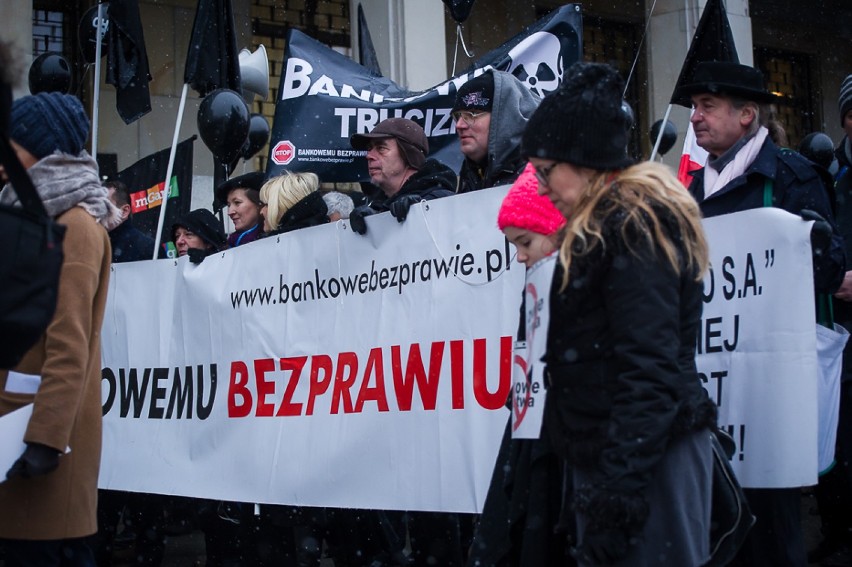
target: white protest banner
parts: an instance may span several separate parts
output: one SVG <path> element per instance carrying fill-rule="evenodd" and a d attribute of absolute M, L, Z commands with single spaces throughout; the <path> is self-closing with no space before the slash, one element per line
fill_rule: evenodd
<path fill-rule="evenodd" d="M 1 417 L 0 418 L 0 471 L 4 471 L 8 471 L 23 453 L 26 448 L 24 437 L 33 408 L 31 403 Z M 0 483 L 6 482 L 5 472 L 0 477 Z"/>
<path fill-rule="evenodd" d="M 105 488 L 263 503 L 365 508 L 475 512 L 482 507 L 507 415 L 505 405 L 511 387 L 512 355 L 524 278 L 523 266 L 512 264 L 514 252 L 496 226 L 497 211 L 507 188 L 503 187 L 414 205 L 404 224 L 386 214 L 369 216 L 367 235 L 354 234 L 344 222 L 283 234 L 206 258 L 199 266 L 184 258 L 113 265 L 103 332 L 104 447 L 100 486 Z"/>
<path fill-rule="evenodd" d="M 541 361 L 546 351 L 549 320 L 549 298 L 553 274 L 558 255 L 552 254 L 538 262 L 526 271 L 524 311 L 526 348 L 522 352 L 516 352 L 512 397 L 512 438 L 536 439 L 540 436 L 546 392 L 543 372 L 546 365 Z"/>
<path fill-rule="evenodd" d="M 799 217 L 776 208 L 763 208 L 708 219 L 703 222 L 710 245 L 711 267 L 704 284 L 705 303 L 697 345 L 697 366 L 706 389 L 719 408 L 719 425 L 731 433 L 738 446 L 732 463 L 741 485 L 752 488 L 774 488 L 813 485 L 817 479 L 817 373 L 814 296 L 810 242 L 810 224 Z"/>

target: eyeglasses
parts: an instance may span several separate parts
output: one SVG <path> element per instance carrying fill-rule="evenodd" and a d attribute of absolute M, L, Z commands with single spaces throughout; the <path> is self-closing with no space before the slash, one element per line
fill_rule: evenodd
<path fill-rule="evenodd" d="M 472 127 L 477 119 L 481 116 L 489 113 L 487 112 L 456 111 L 451 114 L 455 122 L 457 122 L 462 119 L 466 125 Z"/>
<path fill-rule="evenodd" d="M 535 172 L 535 176 L 540 185 L 545 186 L 549 186 L 549 177 L 552 171 L 560 162 L 554 162 L 546 167 L 542 167 L 534 166 Z"/>

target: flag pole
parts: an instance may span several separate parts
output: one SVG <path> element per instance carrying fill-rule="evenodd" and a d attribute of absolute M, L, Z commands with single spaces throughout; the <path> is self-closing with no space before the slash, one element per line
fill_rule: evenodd
<path fill-rule="evenodd" d="M 665 130 L 665 126 L 669 118 L 673 105 L 669 103 L 657 136 L 655 142 L 653 149 L 650 156 L 649 161 L 654 161 L 658 151 Z"/>
<path fill-rule="evenodd" d="M 98 137 L 99 111 L 100 86 L 101 72 L 101 64 L 103 29 L 102 25 L 104 14 L 104 3 L 98 2 L 98 16 L 96 30 L 95 63 L 93 104 L 92 115 L 92 157 L 97 161 Z"/>
<path fill-rule="evenodd" d="M 161 194 L 161 202 L 158 223 L 156 233 L 154 250 L 152 259 L 157 259 L 161 242 L 161 238 L 165 217 L 166 208 L 170 191 L 170 180 L 172 175 L 179 135 L 180 127 L 188 93 L 188 83 L 184 83 L 181 95 L 174 133 L 167 168 L 166 176 L 162 193 Z"/>

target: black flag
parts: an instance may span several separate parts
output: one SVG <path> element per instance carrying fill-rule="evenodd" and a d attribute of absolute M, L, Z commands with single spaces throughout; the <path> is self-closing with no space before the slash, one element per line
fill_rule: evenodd
<path fill-rule="evenodd" d="M 670 104 L 676 104 L 687 107 L 691 107 L 691 101 L 689 97 L 679 95 L 680 86 L 691 83 L 696 66 L 701 62 L 716 61 L 739 63 L 733 36 L 725 9 L 722 0 L 708 0 L 696 29 L 682 68 L 674 89 Z"/>
<path fill-rule="evenodd" d="M 171 149 L 167 148 L 141 159 L 115 176 L 128 187 L 134 226 L 154 240 L 159 219 L 162 193 Z M 177 145 L 170 187 L 169 198 L 161 241 L 165 246 L 171 239 L 171 226 L 180 217 L 189 212 L 191 199 L 192 181 L 193 143 L 197 136 L 193 136 Z"/>
<path fill-rule="evenodd" d="M 359 63 L 364 67 L 374 73 L 378 76 L 382 76 L 382 74 L 370 33 L 361 3 L 358 3 L 358 29 Z"/>
<path fill-rule="evenodd" d="M 184 83 L 188 84 L 203 97 L 210 92 L 219 88 L 226 88 L 240 92 L 240 72 L 236 41 L 233 8 L 230 0 L 199 0 L 195 17 L 185 65 Z"/>
<path fill-rule="evenodd" d="M 111 0 L 108 9 L 109 20 L 107 48 L 107 61 L 106 82 L 116 87 L 116 103 L 117 111 L 127 125 L 151 111 L 150 93 L 148 84 L 151 79 L 139 10 L 138 0 Z"/>

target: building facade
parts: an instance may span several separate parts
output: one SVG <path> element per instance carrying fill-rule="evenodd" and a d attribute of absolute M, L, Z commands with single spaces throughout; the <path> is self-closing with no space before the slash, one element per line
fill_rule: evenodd
<path fill-rule="evenodd" d="M 266 47 L 270 62 L 270 93 L 266 101 L 256 100 L 251 111 L 263 113 L 272 123 L 288 28 L 297 28 L 342 53 L 358 59 L 358 8 L 363 10 L 383 74 L 413 90 L 424 90 L 449 78 L 455 68 L 459 70 L 560 5 L 556 0 L 478 0 L 460 28 L 440 0 L 232 0 L 236 19 L 238 48 Z M 843 77 L 852 72 L 852 5 L 846 0 L 819 0 L 806 6 L 792 0 L 729 0 L 725 2 L 740 60 L 763 70 L 770 89 L 783 97 L 776 111 L 793 147 L 810 131 L 824 131 L 837 142 L 841 137 L 836 95 Z M 640 0 L 620 2 L 589 0 L 584 3 L 584 59 L 614 64 L 629 81 L 626 96 L 637 114 L 631 150 L 638 158 L 650 154 L 649 126 L 663 116 L 705 0 Z M 171 145 L 182 84 L 184 63 L 197 0 L 139 0 L 151 74 L 152 112 L 128 126 L 115 113 L 115 90 L 101 79 L 98 138 L 98 149 L 104 171 L 123 169 L 140 158 Z M 22 82 L 16 94 L 27 94 L 25 71 L 33 57 L 47 51 L 60 51 L 74 67 L 74 90 L 91 108 L 94 70 L 83 61 L 77 40 L 82 16 L 95 4 L 92 0 L 4 0 L 0 6 L 0 37 L 14 43 L 22 58 Z M 677 126 L 679 140 L 664 161 L 676 166 L 689 111 L 675 106 L 669 118 Z M 180 129 L 180 140 L 198 132 L 195 118 L 200 100 L 192 90 Z M 212 173 L 212 157 L 202 144 L 196 145 L 194 170 L 203 185 Z M 265 167 L 266 149 L 248 163 L 239 163 L 237 172 Z M 209 206 L 204 197 L 192 206 Z"/>

